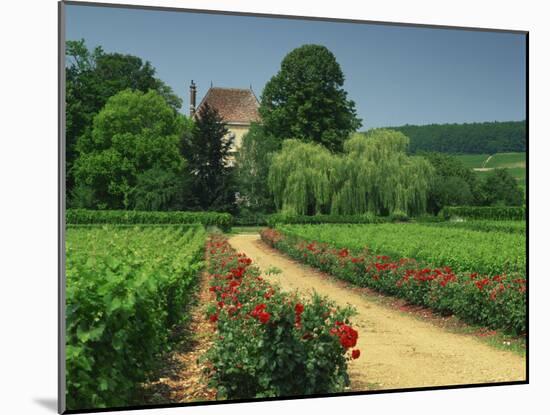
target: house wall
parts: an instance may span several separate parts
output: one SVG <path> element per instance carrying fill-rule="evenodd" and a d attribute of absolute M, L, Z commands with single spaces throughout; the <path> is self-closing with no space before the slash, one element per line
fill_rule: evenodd
<path fill-rule="evenodd" d="M 228 124 L 227 127 L 230 133 L 231 133 L 235 134 L 234 145 L 234 149 L 236 149 L 240 147 L 242 142 L 242 138 L 246 133 L 249 129 L 249 125 L 236 125 Z"/>

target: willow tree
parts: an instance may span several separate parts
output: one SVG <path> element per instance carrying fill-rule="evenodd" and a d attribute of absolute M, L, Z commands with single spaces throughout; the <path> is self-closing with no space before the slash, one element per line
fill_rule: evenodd
<path fill-rule="evenodd" d="M 274 201 L 277 209 L 285 213 L 294 214 L 308 214 L 329 213 L 332 190 L 331 185 L 332 181 L 331 176 L 334 172 L 334 156 L 322 145 L 304 142 L 293 139 L 283 141 L 282 150 L 273 156 L 268 176 L 268 185 L 274 197 Z"/>
<path fill-rule="evenodd" d="M 337 170 L 332 183 L 331 212 L 335 214 L 360 214 L 370 212 L 379 215 L 385 215 L 396 212 L 402 212 L 412 215 L 423 213 L 426 209 L 427 195 L 433 170 L 429 162 L 421 157 L 411 157 L 406 154 L 407 147 L 409 142 L 408 138 L 400 132 L 383 129 L 375 129 L 363 134 L 354 134 L 344 145 L 344 153 L 336 163 Z"/>

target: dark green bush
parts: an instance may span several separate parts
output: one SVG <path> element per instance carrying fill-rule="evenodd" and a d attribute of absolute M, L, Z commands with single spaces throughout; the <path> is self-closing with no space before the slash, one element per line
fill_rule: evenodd
<path fill-rule="evenodd" d="M 526 216 L 526 208 L 517 206 L 501 207 L 484 207 L 460 206 L 454 207 L 448 206 L 443 208 L 440 213 L 445 219 L 449 219 L 453 217 L 458 217 L 476 219 L 503 220 L 525 220 Z"/>
<path fill-rule="evenodd" d="M 232 215 L 228 213 L 205 212 L 170 211 L 166 212 L 144 211 L 104 210 L 68 209 L 66 213 L 66 218 L 67 224 L 181 224 L 200 223 L 205 226 L 216 226 L 225 231 L 230 231 L 233 221 Z"/>

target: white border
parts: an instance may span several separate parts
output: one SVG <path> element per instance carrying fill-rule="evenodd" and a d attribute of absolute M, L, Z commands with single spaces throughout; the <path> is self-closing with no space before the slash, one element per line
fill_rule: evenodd
<path fill-rule="evenodd" d="M 1 9 L 0 36 L 2 44 L 2 109 L 0 164 L 2 263 L 2 297 L 0 301 L 3 336 L 1 358 L 3 388 L 2 413 L 54 413 L 57 381 L 57 293 L 57 5 L 55 0 L 27 0 L 2 3 Z M 287 411 L 307 413 L 403 413 L 412 414 L 497 413 L 501 414 L 540 413 L 535 408 L 547 406 L 548 377 L 548 344 L 546 297 L 550 291 L 545 264 L 548 196 L 545 178 L 550 138 L 547 103 L 549 64 L 547 52 L 550 34 L 543 2 L 529 1 L 413 1 L 363 2 L 344 0 L 336 2 L 275 0 L 253 1 L 238 0 L 226 1 L 199 0 L 128 1 L 120 3 L 309 16 L 510 29 L 530 31 L 530 192 L 531 235 L 530 266 L 531 318 L 531 385 L 457 390 L 257 403 L 142 411 L 137 413 L 251 414 Z"/>

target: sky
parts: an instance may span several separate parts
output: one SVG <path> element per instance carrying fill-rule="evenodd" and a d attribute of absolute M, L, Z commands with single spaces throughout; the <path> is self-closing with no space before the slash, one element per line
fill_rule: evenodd
<path fill-rule="evenodd" d="M 318 44 L 326 46 L 335 56 L 345 76 L 344 88 L 356 105 L 357 112 L 363 123 L 362 129 L 409 124 L 451 123 L 520 120 L 525 119 L 526 56 L 525 35 L 518 34 L 334 22 L 148 10 L 68 5 L 66 9 L 66 39 L 71 40 L 85 39 L 88 47 L 102 46 L 105 51 L 132 54 L 149 61 L 157 69 L 157 76 L 170 86 L 183 100 L 182 112 L 187 113 L 189 106 L 189 84 L 192 79 L 197 85 L 197 101 L 201 99 L 211 84 L 221 87 L 252 88 L 259 99 L 267 81 L 278 72 L 282 60 L 288 52 L 304 44 Z"/>

